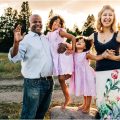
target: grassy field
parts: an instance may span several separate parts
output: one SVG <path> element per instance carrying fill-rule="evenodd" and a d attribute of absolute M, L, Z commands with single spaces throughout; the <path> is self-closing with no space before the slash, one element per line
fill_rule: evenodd
<path fill-rule="evenodd" d="M 21 108 L 21 104 L 17 103 L 6 103 L 2 102 L 4 103 L 0 103 L 0 119 L 14 119 L 19 118 L 20 114 L 19 116 Z"/>
<path fill-rule="evenodd" d="M 8 54 L 6 53 L 0 53 L 0 79 L 5 78 L 17 78 L 21 77 L 21 76 L 20 67 L 21 69 L 20 63 L 16 63 L 16 64 L 13 63 L 8 60 Z"/>
<path fill-rule="evenodd" d="M 21 67 L 20 62 L 16 63 L 15 64 L 9 61 L 8 58 L 8 54 L 6 53 L 0 53 L 0 78 L 4 78 L 2 79 L 7 78 L 21 78 L 22 76 L 20 71 Z M 93 61 L 91 61 L 91 65 L 94 69 L 95 67 L 95 62 Z"/>

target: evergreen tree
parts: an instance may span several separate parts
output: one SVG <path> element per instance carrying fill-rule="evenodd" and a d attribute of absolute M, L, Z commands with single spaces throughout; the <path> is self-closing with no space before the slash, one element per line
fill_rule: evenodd
<path fill-rule="evenodd" d="M 66 28 L 66 32 L 75 36 L 76 38 L 77 34 L 73 29 L 73 31 L 68 28 Z M 71 43 L 71 40 L 69 39 L 67 39 L 66 42 Z"/>
<path fill-rule="evenodd" d="M 27 2 L 23 2 L 21 8 L 21 10 L 19 16 L 17 10 L 14 10 L 10 7 L 8 7 L 8 8 L 4 10 L 4 14 L 0 17 L 0 52 L 8 52 L 10 47 L 13 45 L 13 31 L 16 25 L 17 24 L 21 24 L 22 26 L 22 32 L 26 32 L 26 33 L 28 32 L 29 22 L 29 17 L 31 14 L 28 2 L 26 1 Z"/>
<path fill-rule="evenodd" d="M 28 1 L 24 2 L 23 2 L 21 6 L 21 10 L 19 16 L 19 21 L 18 19 L 19 22 L 22 26 L 22 32 L 25 33 L 23 32 L 27 33 L 28 32 L 29 24 L 29 16 L 32 14 L 30 8 L 29 9 L 29 5 Z"/>
<path fill-rule="evenodd" d="M 79 36 L 83 33 L 82 32 L 76 24 L 75 23 L 73 29 L 75 33 L 74 32 L 75 36 Z"/>
<path fill-rule="evenodd" d="M 8 8 L 4 10 L 4 16 L 3 14 L 0 18 L 0 40 L 1 38 L 0 43 L 1 41 L 0 46 L 0 51 L 4 52 L 8 52 L 9 48 L 12 46 L 13 42 L 13 32 L 14 26 L 17 21 L 17 19 L 18 15 L 17 10 L 14 10 L 10 7 L 8 7 Z"/>
<path fill-rule="evenodd" d="M 95 27 L 94 26 L 95 20 L 94 15 L 88 15 L 86 22 L 84 24 L 82 29 L 84 37 L 85 36 L 89 36 L 95 31 Z"/>
<path fill-rule="evenodd" d="M 50 31 L 48 27 L 49 21 L 52 16 L 53 18 L 54 13 L 52 9 L 51 8 L 51 12 L 50 10 L 48 17 L 48 20 L 46 24 L 46 28 L 44 32 L 45 35 Z"/>

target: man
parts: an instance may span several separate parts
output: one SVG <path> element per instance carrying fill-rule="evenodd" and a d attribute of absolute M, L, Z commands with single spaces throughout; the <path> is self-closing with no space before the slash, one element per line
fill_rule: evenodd
<path fill-rule="evenodd" d="M 24 36 L 23 41 L 22 39 L 20 26 L 17 26 L 17 27 L 14 32 L 14 42 L 13 46 L 10 50 L 9 55 L 8 53 L 8 58 L 15 63 L 15 62 L 20 61 L 21 61 L 22 69 L 21 71 L 24 78 L 24 86 L 23 103 L 21 117 L 21 119 L 43 119 L 45 114 L 48 109 L 51 99 L 51 97 L 53 89 L 53 80 L 51 76 L 52 76 L 53 68 L 53 64 L 51 55 L 50 50 L 49 43 L 47 39 L 44 35 L 41 34 L 42 25 L 42 21 L 40 16 L 38 15 L 31 15 L 29 19 L 30 26 L 30 30 L 28 34 Z"/>

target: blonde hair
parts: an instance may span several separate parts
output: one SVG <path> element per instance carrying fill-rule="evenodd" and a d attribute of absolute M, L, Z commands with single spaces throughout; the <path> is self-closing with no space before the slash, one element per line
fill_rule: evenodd
<path fill-rule="evenodd" d="M 105 32 L 103 30 L 103 26 L 101 22 L 101 18 L 102 14 L 105 10 L 111 10 L 113 12 L 114 16 L 113 23 L 112 23 L 110 31 L 113 32 L 117 31 L 116 30 L 116 19 L 114 9 L 109 5 L 104 5 L 100 12 L 98 14 L 97 26 L 97 30 L 100 32 Z"/>

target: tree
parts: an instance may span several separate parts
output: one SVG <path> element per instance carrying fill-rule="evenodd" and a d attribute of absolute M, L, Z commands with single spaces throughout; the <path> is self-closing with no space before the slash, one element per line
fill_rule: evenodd
<path fill-rule="evenodd" d="M 66 28 L 66 32 L 75 36 L 77 36 L 76 32 L 71 30 L 68 28 Z M 69 39 L 67 39 L 66 42 L 71 43 L 71 40 Z"/>
<path fill-rule="evenodd" d="M 73 30 L 68 29 L 70 28 L 66 28 L 67 33 L 71 34 L 76 37 L 76 36 L 80 36 L 82 34 L 82 30 L 81 32 L 76 24 L 74 24 L 73 29 Z M 67 39 L 66 42 L 71 43 L 71 40 L 69 39 Z"/>
<path fill-rule="evenodd" d="M 76 24 L 75 23 L 73 29 L 75 33 L 75 36 L 79 36 L 83 33 L 82 32 Z"/>
<path fill-rule="evenodd" d="M 95 25 L 94 27 L 95 20 L 94 15 L 88 15 L 86 22 L 84 24 L 82 29 L 83 33 L 84 36 L 88 36 L 92 34 L 95 30 Z"/>
<path fill-rule="evenodd" d="M 13 32 L 14 26 L 17 21 L 17 19 L 18 15 L 17 10 L 14 10 L 10 7 L 8 7 L 8 8 L 4 10 L 4 16 L 3 14 L 0 18 L 0 40 L 1 38 L 0 43 L 1 41 L 0 46 L 0 51 L 4 52 L 8 52 L 9 48 L 12 46 L 13 42 Z"/>
<path fill-rule="evenodd" d="M 45 36 L 50 30 L 48 27 L 49 21 L 52 16 L 53 18 L 54 13 L 52 9 L 51 9 L 48 16 L 48 20 L 46 24 L 46 28 L 44 32 Z"/>
<path fill-rule="evenodd" d="M 17 11 L 18 10 L 14 10 L 10 7 L 8 7 L 8 8 L 4 10 L 4 16 L 3 14 L 0 18 L 0 52 L 8 52 L 10 47 L 13 45 L 13 31 L 16 25 L 16 24 L 20 24 L 24 27 L 22 27 L 22 32 L 26 32 L 26 33 L 28 32 L 29 24 L 29 17 L 31 14 L 28 2 L 26 1 L 27 2 L 23 2 L 21 6 L 21 10 L 19 15 Z"/>
<path fill-rule="evenodd" d="M 21 6 L 21 9 L 18 20 L 19 22 L 22 26 L 22 32 L 28 33 L 26 32 L 28 32 L 29 24 L 29 17 L 32 13 L 29 7 L 29 5 L 28 1 L 24 2 L 23 2 Z"/>

